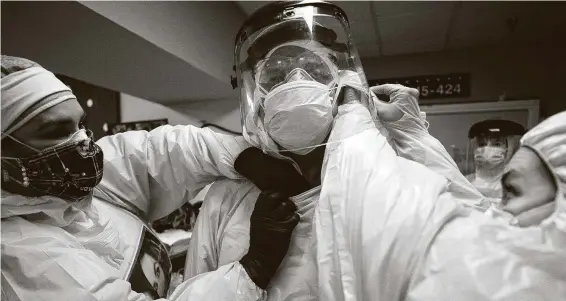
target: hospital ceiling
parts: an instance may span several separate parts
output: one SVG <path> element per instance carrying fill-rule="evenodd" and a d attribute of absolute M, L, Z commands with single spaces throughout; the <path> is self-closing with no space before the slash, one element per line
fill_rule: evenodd
<path fill-rule="evenodd" d="M 421 1 L 329 1 L 338 5 L 345 11 L 349 18 L 353 38 L 358 48 L 359 55 L 363 58 L 448 50 L 505 43 L 526 43 L 549 38 L 566 37 L 566 3 L 522 2 L 462 2 L 440 1 L 435 2 Z M 238 5 L 249 15 L 269 1 L 237 1 Z"/>
<path fill-rule="evenodd" d="M 22 56 L 37 61 L 52 71 L 110 89 L 168 105 L 183 102 L 238 98 L 229 84 L 232 71 L 234 36 L 246 17 L 266 1 L 182 2 L 103 1 L 83 2 L 2 1 L 1 6 L 1 38 L 2 54 Z M 528 43 L 536 47 L 538 41 L 553 41 L 563 46 L 566 33 L 566 3 L 511 2 L 377 2 L 336 1 L 349 15 L 353 37 L 362 58 L 392 56 L 503 44 Z"/>

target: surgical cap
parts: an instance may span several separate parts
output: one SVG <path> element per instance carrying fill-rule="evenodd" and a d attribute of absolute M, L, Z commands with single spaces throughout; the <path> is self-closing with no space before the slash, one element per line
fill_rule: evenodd
<path fill-rule="evenodd" d="M 69 87 L 56 78 L 54 74 L 45 69 L 35 62 L 22 58 L 1 55 L 1 125 L 2 139 L 20 128 L 32 119 L 44 111 L 64 101 L 76 98 Z"/>
<path fill-rule="evenodd" d="M 536 152 L 549 169 L 555 180 L 559 192 L 566 196 L 566 110 L 550 117 L 542 122 L 525 134 L 521 140 L 521 145 L 529 148 Z"/>

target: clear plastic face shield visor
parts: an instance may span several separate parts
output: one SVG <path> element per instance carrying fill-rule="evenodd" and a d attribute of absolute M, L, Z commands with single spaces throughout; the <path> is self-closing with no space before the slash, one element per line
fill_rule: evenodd
<path fill-rule="evenodd" d="M 349 26 L 344 12 L 334 5 L 322 2 L 305 1 L 286 4 L 279 3 L 279 7 L 270 9 L 266 7 L 255 14 L 246 22 L 238 35 L 235 52 L 235 66 L 237 85 L 239 89 L 243 135 L 251 144 L 273 155 L 284 156 L 290 152 L 299 155 L 305 155 L 317 147 L 325 144 L 332 128 L 333 121 L 338 111 L 337 107 L 343 103 L 346 87 L 356 94 L 355 101 L 367 105 L 369 90 L 357 51 L 350 37 Z"/>

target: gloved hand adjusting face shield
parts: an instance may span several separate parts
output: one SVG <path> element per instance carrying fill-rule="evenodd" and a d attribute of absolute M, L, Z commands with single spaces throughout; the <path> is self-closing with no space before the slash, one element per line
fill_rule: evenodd
<path fill-rule="evenodd" d="M 367 105 L 369 92 L 367 82 L 354 44 L 350 37 L 349 26 L 344 12 L 333 4 L 316 1 L 292 1 L 272 3 L 259 10 L 249 18 L 241 29 L 236 40 L 235 59 L 236 82 L 240 93 L 240 102 L 244 137 L 253 145 L 277 156 L 290 152 L 301 155 L 307 154 L 317 146 L 325 144 L 337 112 L 337 107 L 343 103 L 345 87 L 350 87 L 356 96 L 348 98 L 348 102 L 355 102 Z"/>

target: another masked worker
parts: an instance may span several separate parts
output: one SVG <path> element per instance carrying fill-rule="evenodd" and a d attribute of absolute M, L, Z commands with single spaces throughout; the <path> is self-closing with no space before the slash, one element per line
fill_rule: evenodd
<path fill-rule="evenodd" d="M 496 205 L 500 203 L 502 197 L 501 178 L 504 172 L 505 166 L 509 161 L 519 146 L 519 138 L 526 133 L 523 126 L 515 122 L 507 120 L 486 120 L 475 124 L 470 129 L 468 135 L 470 142 L 469 153 L 468 158 L 473 161 L 475 168 L 475 172 L 467 176 L 468 180 L 493 204 Z"/>
<path fill-rule="evenodd" d="M 2 55 L 1 62 L 2 198 L 1 202 L 2 300 L 72 300 L 143 301 L 148 296 L 166 298 L 171 271 L 169 257 L 148 258 L 148 240 L 163 247 L 147 224 L 179 208 L 185 200 L 194 197 L 202 187 L 221 177 L 239 178 L 233 167 L 234 157 L 247 146 L 244 140 L 189 126 L 162 126 L 150 132 L 136 131 L 105 137 L 94 144 L 91 132 L 80 123 L 84 112 L 72 92 L 50 72 L 28 60 Z M 184 281 L 168 300 L 259 300 L 266 294 L 261 288 L 270 280 L 272 270 L 277 267 L 285 254 L 291 234 L 298 221 L 294 206 L 285 198 L 267 195 L 266 200 L 254 208 L 249 230 L 258 237 L 251 241 L 246 263 L 234 261 L 220 267 L 214 272 Z M 142 270 L 145 281 L 136 281 L 135 270 Z M 278 245 L 276 254 L 264 246 Z M 161 261 L 153 270 L 150 265 L 156 260 Z"/>
<path fill-rule="evenodd" d="M 318 1 L 288 1 L 270 4 L 254 13 L 245 23 L 239 33 L 236 44 L 236 68 L 238 73 L 244 136 L 248 142 L 256 147 L 243 152 L 236 161 L 235 168 L 251 181 L 225 180 L 215 182 L 208 192 L 192 236 L 185 268 L 185 277 L 192 277 L 215 270 L 226 263 L 246 258 L 245 254 L 255 234 L 250 229 L 249 219 L 261 191 L 274 190 L 290 198 L 297 207 L 301 220 L 294 232 L 288 254 L 267 288 L 267 300 L 319 300 L 316 252 L 316 241 L 313 218 L 321 190 L 321 173 L 325 151 L 333 146 L 326 144 L 339 110 L 339 105 L 347 101 L 358 103 L 369 94 L 362 67 L 350 37 L 348 25 L 343 11 L 334 5 Z M 375 127 L 371 119 L 369 124 L 353 123 L 349 130 L 340 133 L 345 139 L 368 127 Z"/>
<path fill-rule="evenodd" d="M 353 214 L 342 234 L 354 239 L 361 233 L 366 253 L 361 252 L 358 260 L 366 264 L 352 274 L 359 279 L 361 273 L 366 279 L 377 278 L 378 282 L 369 281 L 367 285 L 374 292 L 363 296 L 368 300 L 396 299 L 419 300 L 563 300 L 566 293 L 566 270 L 559 267 L 566 258 L 566 179 L 564 171 L 566 163 L 566 111 L 549 118 L 524 135 L 518 150 L 509 162 L 502 180 L 504 189 L 503 210 L 492 210 L 500 206 L 491 206 L 486 215 L 495 215 L 495 220 L 478 211 L 455 206 L 463 194 L 454 190 L 430 198 L 423 186 L 419 196 L 411 203 L 403 203 L 406 192 L 419 187 L 417 183 L 406 181 L 400 188 L 390 185 L 379 187 L 383 197 L 373 205 L 378 205 L 371 211 L 366 200 L 363 212 Z M 386 94 L 392 99 L 391 103 L 375 102 L 376 111 L 402 156 L 422 161 L 429 168 L 448 178 L 455 176 L 458 169 L 436 139 L 429 135 L 418 107 L 418 94 L 416 90 L 398 85 L 383 85 L 371 89 L 377 94 Z M 409 240 L 411 231 L 416 232 L 422 243 L 415 250 L 414 264 L 404 269 L 396 269 L 403 263 Z M 391 223 L 369 223 L 365 226 L 363 213 L 369 210 L 374 217 L 383 210 Z M 381 254 L 389 240 L 395 241 L 391 258 Z M 360 205 L 350 200 L 342 211 L 349 211 Z M 405 289 L 390 290 L 394 283 L 407 283 Z M 397 203 L 388 201 L 387 194 L 394 194 L 398 189 Z M 357 248 L 355 239 L 345 256 Z M 386 269 L 383 278 L 374 272 Z M 424 210 L 431 204 L 435 205 L 433 211 Z M 380 286 L 381 281 L 387 282 L 388 286 Z M 399 205 L 403 213 L 396 214 Z M 362 234 L 366 231 L 375 235 Z M 383 170 L 389 167 L 382 164 Z M 358 151 L 357 156 L 365 154 Z"/>

